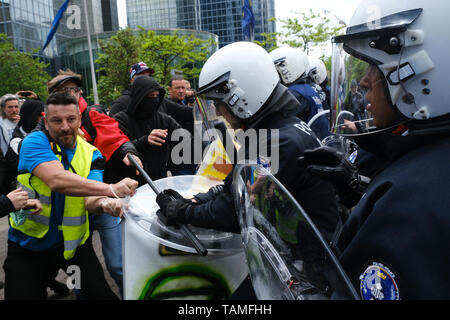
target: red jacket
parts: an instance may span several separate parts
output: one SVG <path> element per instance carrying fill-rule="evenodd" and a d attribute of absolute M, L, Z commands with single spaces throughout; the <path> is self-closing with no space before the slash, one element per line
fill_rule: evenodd
<path fill-rule="evenodd" d="M 97 134 L 94 142 L 82 123 L 81 130 L 83 131 L 85 140 L 89 142 L 99 149 L 99 150 L 106 159 L 108 161 L 116 150 L 125 143 L 129 141 L 129 138 L 119 129 L 118 122 L 114 119 L 103 113 L 98 112 L 95 108 L 91 108 L 89 115 L 92 125 L 96 130 Z M 87 103 L 82 96 L 79 101 L 79 105 L 80 113 L 83 113 L 89 105 Z"/>

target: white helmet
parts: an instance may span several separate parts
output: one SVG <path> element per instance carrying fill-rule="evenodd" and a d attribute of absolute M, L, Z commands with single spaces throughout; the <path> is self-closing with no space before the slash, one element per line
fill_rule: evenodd
<path fill-rule="evenodd" d="M 309 57 L 310 68 L 309 75 L 312 80 L 317 84 L 319 85 L 323 83 L 327 78 L 328 74 L 327 73 L 326 67 L 323 61 L 320 59 L 312 57 Z"/>
<path fill-rule="evenodd" d="M 310 69 L 309 61 L 308 56 L 304 52 L 297 48 L 287 47 L 280 47 L 270 52 L 270 55 L 282 81 L 286 85 L 291 84 L 297 80 L 301 77 L 307 75 Z"/>
<path fill-rule="evenodd" d="M 427 120 L 450 114 L 450 84 L 449 80 L 450 62 L 448 55 L 448 42 L 445 34 L 446 30 L 450 30 L 450 20 L 447 15 L 450 10 L 450 1 L 432 0 L 427 1 L 419 0 L 365 0 L 360 3 L 350 22 L 345 35 L 335 37 L 333 41 L 335 45 L 342 44 L 345 51 L 355 57 L 378 67 L 384 77 L 383 81 L 389 93 L 392 105 L 396 107 L 406 118 L 418 120 L 414 124 L 419 125 Z"/>
<path fill-rule="evenodd" d="M 207 98 L 219 100 L 225 103 L 236 117 L 243 120 L 248 119 L 255 115 L 264 105 L 269 98 L 279 82 L 279 77 L 268 52 L 259 45 L 249 42 L 236 42 L 223 47 L 216 52 L 207 60 L 202 69 L 199 76 L 199 94 L 205 94 Z"/>

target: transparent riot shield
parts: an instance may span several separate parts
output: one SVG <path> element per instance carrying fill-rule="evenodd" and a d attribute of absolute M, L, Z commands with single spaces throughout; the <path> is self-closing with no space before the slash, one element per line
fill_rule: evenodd
<path fill-rule="evenodd" d="M 124 300 L 182 299 L 212 299 L 217 300 L 229 298 L 246 277 L 248 273 L 241 238 L 239 234 L 230 233 L 189 226 L 208 251 L 206 256 L 198 255 L 196 250 L 179 229 L 166 225 L 157 218 L 156 211 L 160 208 L 156 202 L 156 194 L 147 184 L 138 188 L 136 194 L 132 197 L 127 199 L 124 212 L 125 218 L 122 224 L 122 245 L 124 292 Z M 218 180 L 211 180 L 201 176 L 184 175 L 160 179 L 154 182 L 161 191 L 170 188 L 177 191 L 186 198 L 191 197 L 200 192 L 206 192 L 211 187 L 218 184 Z"/>
<path fill-rule="evenodd" d="M 275 177 L 262 167 L 255 164 L 241 164 L 236 167 L 233 177 L 233 190 L 235 194 L 235 202 L 241 227 L 241 231 L 250 275 L 254 289 L 258 299 L 267 300 L 301 300 L 336 299 L 358 299 L 358 295 L 332 252 L 318 230 L 299 204 Z"/>

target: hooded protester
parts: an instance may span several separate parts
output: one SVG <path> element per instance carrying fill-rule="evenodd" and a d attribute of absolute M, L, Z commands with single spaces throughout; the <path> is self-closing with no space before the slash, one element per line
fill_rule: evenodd
<path fill-rule="evenodd" d="M 19 160 L 19 146 L 24 137 L 30 133 L 37 125 L 42 117 L 42 113 L 44 112 L 44 103 L 39 100 L 27 100 L 22 105 L 20 111 L 20 119 L 16 127 L 13 132 L 6 155 L 6 160 L 8 164 L 8 171 L 6 181 L 7 185 L 11 187 L 10 191 L 15 188 L 14 182 L 15 182 L 17 174 L 17 168 Z"/>
<path fill-rule="evenodd" d="M 152 179 L 159 179 L 167 176 L 168 167 L 171 162 L 171 151 L 174 142 L 171 141 L 172 132 L 177 129 L 181 129 L 181 126 L 171 117 L 158 111 L 165 95 L 165 91 L 153 78 L 146 76 L 137 76 L 131 87 L 131 93 L 132 99 L 126 110 L 118 113 L 113 117 L 118 121 L 120 128 L 129 138 L 138 151 L 140 155 L 144 169 Z M 145 178 L 135 174 L 135 170 L 123 167 L 123 170 L 117 170 L 110 174 L 116 174 L 122 177 L 128 176 L 138 180 L 140 185 L 146 184 Z"/>

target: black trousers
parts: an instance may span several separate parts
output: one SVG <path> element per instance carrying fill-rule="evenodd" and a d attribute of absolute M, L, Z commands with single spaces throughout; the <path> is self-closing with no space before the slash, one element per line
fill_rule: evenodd
<path fill-rule="evenodd" d="M 90 236 L 83 246 L 78 247 L 73 258 L 69 260 L 65 260 L 63 254 L 63 247 L 56 248 L 41 252 L 34 252 L 26 249 L 11 241 L 8 241 L 8 248 L 7 257 L 3 266 L 5 273 L 5 300 L 40 300 L 45 299 L 47 295 L 46 291 L 47 285 L 49 280 L 54 279 L 55 274 L 62 268 L 66 273 L 70 265 L 73 266 L 68 273 L 76 278 L 72 270 L 79 270 L 80 288 L 81 295 L 83 299 L 94 300 L 114 300 L 119 299 L 111 290 L 105 278 L 103 270 L 94 250 L 92 244 L 92 237 Z M 72 282 L 76 285 L 76 281 Z"/>

